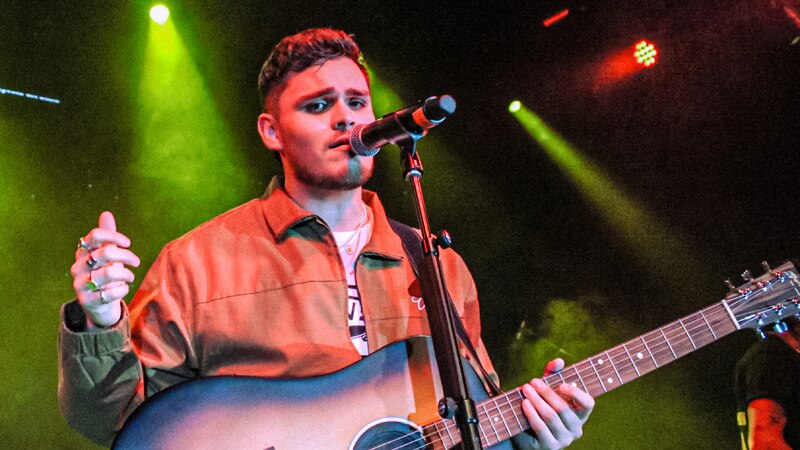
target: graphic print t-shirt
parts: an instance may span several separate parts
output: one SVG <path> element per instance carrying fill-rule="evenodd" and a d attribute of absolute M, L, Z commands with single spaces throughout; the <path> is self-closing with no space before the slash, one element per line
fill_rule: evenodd
<path fill-rule="evenodd" d="M 370 224 L 365 224 L 354 241 L 350 243 L 354 250 L 352 254 L 348 254 L 345 248 L 341 248 L 353 235 L 353 231 L 347 232 L 332 232 L 339 248 L 340 258 L 344 266 L 347 278 L 348 288 L 347 308 L 348 312 L 348 324 L 351 341 L 358 352 L 363 356 L 369 355 L 367 336 L 363 311 L 362 309 L 361 298 L 357 283 L 355 269 L 358 256 L 366 243 L 369 239 L 371 230 Z"/>

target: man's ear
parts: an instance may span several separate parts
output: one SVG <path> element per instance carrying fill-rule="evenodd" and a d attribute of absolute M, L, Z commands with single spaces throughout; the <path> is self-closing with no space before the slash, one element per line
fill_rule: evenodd
<path fill-rule="evenodd" d="M 258 130 L 264 144 L 269 149 L 275 151 L 281 151 L 283 148 L 281 140 L 275 127 L 275 120 L 273 115 L 268 113 L 261 113 L 258 118 Z"/>

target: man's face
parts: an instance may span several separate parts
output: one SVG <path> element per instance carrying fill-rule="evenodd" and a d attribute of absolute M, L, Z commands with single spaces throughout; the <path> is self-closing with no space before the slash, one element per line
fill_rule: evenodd
<path fill-rule="evenodd" d="M 287 181 L 296 181 L 311 189 L 334 190 L 350 190 L 361 186 L 372 176 L 373 158 L 356 156 L 349 148 L 349 132 L 354 125 L 370 123 L 375 120 L 368 85 L 364 75 L 356 63 L 345 57 L 339 57 L 289 76 L 282 91 L 279 91 L 277 99 L 270 99 L 270 113 L 262 114 L 259 120 L 259 128 L 266 144 L 272 149 L 280 152 Z"/>

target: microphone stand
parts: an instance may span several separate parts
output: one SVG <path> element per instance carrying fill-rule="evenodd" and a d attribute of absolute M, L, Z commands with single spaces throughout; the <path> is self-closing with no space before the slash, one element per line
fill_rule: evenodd
<path fill-rule="evenodd" d="M 426 309 L 432 337 L 432 341 L 444 396 L 439 402 L 439 414 L 444 418 L 455 419 L 461 434 L 463 449 L 468 450 L 482 449 L 479 432 L 477 411 L 473 400 L 469 395 L 465 373 L 460 356 L 451 309 L 448 304 L 441 264 L 437 239 L 431 232 L 422 192 L 421 179 L 424 170 L 416 148 L 416 141 L 425 134 L 412 134 L 408 137 L 395 143 L 401 148 L 401 161 L 404 179 L 412 184 L 419 227 L 422 233 L 422 241 L 423 259 L 419 268 L 419 282 Z"/>

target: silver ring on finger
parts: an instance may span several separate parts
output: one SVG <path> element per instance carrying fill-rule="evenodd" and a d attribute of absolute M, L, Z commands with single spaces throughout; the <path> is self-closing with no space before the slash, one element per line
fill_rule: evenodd
<path fill-rule="evenodd" d="M 101 303 L 106 304 L 110 302 L 111 300 L 110 298 L 106 298 L 105 295 L 105 290 L 100 290 L 100 297 Z"/>
<path fill-rule="evenodd" d="M 93 256 L 91 250 L 88 255 L 88 258 L 86 262 L 87 266 L 92 270 L 96 269 L 95 268 L 99 263 Z"/>
<path fill-rule="evenodd" d="M 96 291 L 100 289 L 100 285 L 92 279 L 92 274 L 95 272 L 90 272 L 87 279 L 86 288 L 87 289 L 91 291 Z"/>
<path fill-rule="evenodd" d="M 79 241 L 78 247 L 81 249 L 87 250 L 91 250 L 92 248 L 84 239 L 82 236 Z"/>

